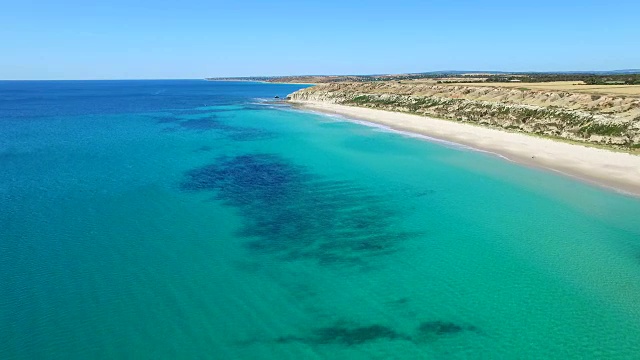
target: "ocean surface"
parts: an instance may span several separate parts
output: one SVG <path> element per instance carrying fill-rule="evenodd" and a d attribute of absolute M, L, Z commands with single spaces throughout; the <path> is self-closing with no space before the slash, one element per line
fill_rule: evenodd
<path fill-rule="evenodd" d="M 276 95 L 285 96 L 304 85 L 186 81 L 118 81 L 0 82 L 0 359 L 457 359 L 531 359 L 640 359 L 640 200 L 545 171 L 520 166 L 493 155 L 446 143 L 429 141 L 269 102 Z"/>

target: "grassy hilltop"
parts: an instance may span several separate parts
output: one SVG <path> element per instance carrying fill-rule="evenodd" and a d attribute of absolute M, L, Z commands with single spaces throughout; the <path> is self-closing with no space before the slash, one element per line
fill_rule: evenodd
<path fill-rule="evenodd" d="M 633 151 L 640 149 L 640 85 L 628 84 L 636 82 L 637 74 L 488 74 L 476 73 L 379 81 L 335 82 L 321 84 L 295 92 L 291 96 L 292 101 L 316 101 L 387 110 L 440 118 L 515 131 Z"/>

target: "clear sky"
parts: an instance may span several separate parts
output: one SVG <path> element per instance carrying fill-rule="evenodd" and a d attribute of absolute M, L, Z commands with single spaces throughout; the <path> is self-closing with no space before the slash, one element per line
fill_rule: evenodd
<path fill-rule="evenodd" d="M 114 0 L 106 2 L 81 0 L 0 0 L 0 79 L 114 79 L 137 78 L 201 78 L 210 76 L 286 75 L 301 74 L 362 74 L 460 70 L 550 71 L 569 70 L 603 70 L 640 68 L 640 1 L 540 0 L 535 1 L 497 0 L 481 1 L 429 0 L 417 1 L 281 0 L 255 1 L 184 0 L 180 1 Z"/>

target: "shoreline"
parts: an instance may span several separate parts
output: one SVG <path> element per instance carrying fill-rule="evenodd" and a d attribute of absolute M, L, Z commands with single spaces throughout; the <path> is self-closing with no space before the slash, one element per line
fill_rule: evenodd
<path fill-rule="evenodd" d="M 477 150 L 488 152 L 521 164 L 551 171 L 628 195 L 640 197 L 640 156 L 631 154 L 575 144 L 519 133 L 508 132 L 481 126 L 422 116 L 390 111 L 320 102 L 295 100 L 287 102 L 305 110 L 312 110 L 327 114 L 337 114 L 349 118 L 386 126 L 391 129 L 413 133 L 467 146 Z"/>

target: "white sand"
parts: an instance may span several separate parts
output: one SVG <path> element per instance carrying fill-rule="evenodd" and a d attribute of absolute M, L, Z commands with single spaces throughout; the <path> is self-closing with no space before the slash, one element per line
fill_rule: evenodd
<path fill-rule="evenodd" d="M 517 162 L 553 170 L 593 183 L 627 193 L 640 196 L 640 156 L 546 139 L 519 133 L 514 133 L 457 122 L 401 113 L 320 102 L 295 101 L 294 104 L 300 105 L 304 108 L 327 113 L 338 114 L 351 118 L 384 125 L 393 129 L 422 134 L 431 137 L 466 145 L 478 149 L 495 153 Z"/>

